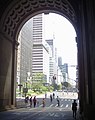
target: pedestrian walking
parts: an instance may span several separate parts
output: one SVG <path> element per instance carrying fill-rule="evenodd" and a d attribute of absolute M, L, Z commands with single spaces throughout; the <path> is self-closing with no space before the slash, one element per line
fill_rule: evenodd
<path fill-rule="evenodd" d="M 76 120 L 76 118 L 77 106 L 76 100 L 74 100 L 74 103 L 73 101 L 72 106 L 73 116 Z"/>
<path fill-rule="evenodd" d="M 28 105 L 29 97 L 27 97 L 29 96 L 25 97 L 25 105 L 27 108 Z"/>
<path fill-rule="evenodd" d="M 34 109 L 36 106 L 37 100 L 35 95 L 34 97 L 33 100 L 34 105 Z"/>
<path fill-rule="evenodd" d="M 60 101 L 58 95 L 56 99 L 57 99 L 58 108 L 60 105 Z"/>
<path fill-rule="evenodd" d="M 45 98 L 47 98 L 47 93 L 45 93 Z"/>
<path fill-rule="evenodd" d="M 50 100 L 52 103 L 52 95 L 50 93 Z"/>
<path fill-rule="evenodd" d="M 30 97 L 30 107 L 32 107 L 32 97 Z"/>
<path fill-rule="evenodd" d="M 45 101 L 44 97 L 42 101 L 43 107 L 45 107 Z"/>
<path fill-rule="evenodd" d="M 53 93 L 53 100 L 55 97 L 55 93 Z"/>

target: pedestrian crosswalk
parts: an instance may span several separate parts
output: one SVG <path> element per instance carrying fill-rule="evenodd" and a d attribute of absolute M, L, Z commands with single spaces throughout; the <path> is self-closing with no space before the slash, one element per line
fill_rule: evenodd
<path fill-rule="evenodd" d="M 65 107 L 62 103 L 59 107 L 63 108 L 61 107 L 68 108 L 68 107 L 71 108 L 71 105 L 66 104 Z M 52 104 L 49 106 L 45 106 L 48 107 L 58 107 L 58 105 L 56 104 Z M 43 105 L 42 104 L 38 107 L 42 107 Z"/>
<path fill-rule="evenodd" d="M 65 109 L 66 108 L 66 109 L 71 109 L 72 108 L 72 104 L 74 99 L 65 99 L 65 98 L 59 98 L 59 101 L 60 101 L 59 105 L 58 105 L 58 102 L 57 99 L 55 97 L 51 103 L 50 98 L 47 98 L 45 99 L 45 107 L 48 107 L 48 108 L 62 108 L 62 109 Z M 39 101 L 39 104 L 36 105 L 36 108 L 43 108 L 43 104 L 42 104 L 42 98 L 37 98 L 37 101 Z M 32 106 L 30 106 L 30 103 L 28 102 L 27 106 L 25 103 L 23 105 L 21 103 L 22 107 L 25 107 L 25 108 L 30 108 L 30 109 L 33 109 L 34 106 L 32 102 Z M 78 103 L 78 105 L 79 105 L 79 102 L 77 98 L 77 103 Z M 79 107 L 79 106 L 78 106 Z"/>
<path fill-rule="evenodd" d="M 69 108 L 69 110 L 72 106 L 73 99 L 61 99 L 60 102 L 60 106 L 57 106 L 59 105 L 55 102 L 50 104 L 46 104 L 45 108 L 46 107 L 50 107 L 48 108 L 54 107 L 67 108 Z M 40 104 L 39 107 L 42 107 L 44 105 Z"/>

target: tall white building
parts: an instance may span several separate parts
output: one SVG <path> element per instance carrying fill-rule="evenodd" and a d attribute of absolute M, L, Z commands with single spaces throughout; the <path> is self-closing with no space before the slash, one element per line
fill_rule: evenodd
<path fill-rule="evenodd" d="M 58 65 L 57 72 L 57 81 L 56 79 L 57 84 L 59 84 L 60 86 L 61 82 L 65 81 L 64 80 L 63 75 L 61 70 L 59 66 Z"/>
<path fill-rule="evenodd" d="M 33 22 L 33 29 L 32 27 L 33 31 L 33 48 L 32 52 L 33 50 L 32 59 L 32 76 L 34 76 L 38 73 L 42 73 L 44 76 L 44 80 L 46 80 L 46 82 L 49 82 L 49 52 L 46 46 L 46 43 L 44 37 L 44 14 L 39 14 L 37 15 L 32 18 Z"/>
<path fill-rule="evenodd" d="M 49 54 L 50 52 L 49 63 L 49 78 L 50 84 L 52 84 L 53 78 L 53 76 L 56 76 L 56 79 L 58 77 L 55 75 L 57 75 L 57 63 L 56 59 L 57 55 L 56 52 L 57 54 L 57 48 L 55 52 L 54 45 L 54 39 L 49 39 L 47 40 L 46 41 L 50 47 Z"/>

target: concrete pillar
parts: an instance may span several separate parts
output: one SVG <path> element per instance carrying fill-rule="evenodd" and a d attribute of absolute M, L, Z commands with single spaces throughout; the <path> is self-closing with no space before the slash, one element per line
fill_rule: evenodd
<path fill-rule="evenodd" d="M 14 68 L 15 62 L 12 61 L 15 61 L 15 57 L 16 58 L 14 53 L 15 53 L 15 49 L 16 48 L 13 48 L 13 41 L 7 38 L 4 34 L 0 33 L 0 109 L 4 109 L 9 108 L 13 105 L 15 106 L 15 84 L 14 80 L 16 79 L 14 79 L 15 77 L 14 75 L 16 68 L 15 66 Z M 14 50 L 14 51 L 13 50 L 14 49 Z"/>
<path fill-rule="evenodd" d="M 95 33 L 92 31 L 95 31 L 95 18 L 93 17 L 95 12 L 95 7 L 94 0 L 90 1 L 91 0 L 85 1 L 87 0 L 82 0 L 81 15 L 81 20 L 82 26 L 81 24 L 82 30 L 82 36 L 83 44 L 84 60 L 84 85 L 85 85 L 83 89 L 84 93 L 84 98 L 81 102 L 83 103 L 83 116 L 84 120 L 90 120 L 94 117 L 95 109 Z"/>
<path fill-rule="evenodd" d="M 80 28 L 81 27 L 79 27 L 77 35 L 78 41 L 77 39 L 78 53 L 78 74 L 79 72 L 78 78 L 79 92 L 79 104 L 80 114 L 84 113 L 83 112 L 83 105 L 84 107 L 83 103 L 84 105 L 85 95 L 85 90 L 84 92 L 85 88 L 85 83 L 84 74 L 85 76 L 84 72 L 85 74 L 84 69 L 84 56 L 83 47 L 82 34 Z M 81 26 L 80 21 L 79 22 L 78 26 Z"/>

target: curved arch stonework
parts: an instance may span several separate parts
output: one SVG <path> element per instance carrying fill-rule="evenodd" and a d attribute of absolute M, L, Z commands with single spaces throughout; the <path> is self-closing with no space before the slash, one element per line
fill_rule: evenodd
<path fill-rule="evenodd" d="M 60 0 L 25 0 L 21 1 L 23 0 L 20 1 L 18 0 L 15 5 L 10 8 L 12 9 L 8 9 L 6 14 L 4 14 L 5 16 L 4 15 L 4 20 L 2 26 L 4 26 L 0 29 L 2 29 L 2 32 L 6 33 L 9 38 L 13 39 L 13 36 L 16 36 L 17 31 L 19 27 L 22 23 L 22 26 L 25 22 L 23 21 L 27 21 L 27 19 L 32 16 L 32 14 L 37 12 L 47 10 L 51 10 L 61 12 L 59 13 L 65 16 L 74 24 L 76 23 L 76 18 L 75 13 L 72 7 L 67 0 L 62 0 L 64 1 Z"/>

